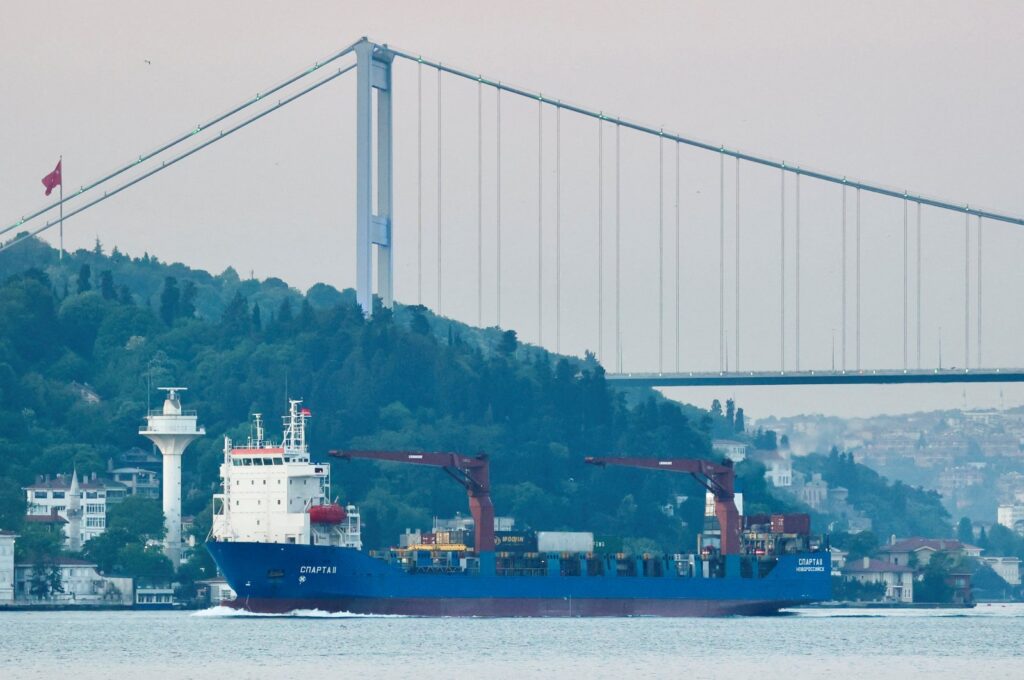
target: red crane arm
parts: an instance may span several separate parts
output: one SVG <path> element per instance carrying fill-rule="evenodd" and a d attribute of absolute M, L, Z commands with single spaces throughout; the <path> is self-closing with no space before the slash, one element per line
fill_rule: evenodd
<path fill-rule="evenodd" d="M 490 495 L 489 468 L 489 461 L 486 453 L 471 457 L 451 452 L 381 451 L 351 450 L 331 450 L 329 456 L 348 460 L 363 459 L 403 463 L 442 468 L 456 481 L 467 490 L 471 514 L 474 520 L 474 529 L 477 552 L 494 551 L 494 510 Z"/>
<path fill-rule="evenodd" d="M 663 470 L 689 473 L 717 497 L 732 497 L 734 492 L 734 472 L 732 467 L 700 459 L 665 459 L 614 457 L 586 457 L 585 462 L 589 464 L 603 466 L 611 465 L 616 466 Z"/>
<path fill-rule="evenodd" d="M 689 473 L 715 497 L 715 509 L 721 530 L 722 554 L 737 554 L 739 550 L 739 515 L 734 501 L 735 475 L 732 465 L 723 465 L 700 459 L 672 459 L 609 457 L 585 457 L 585 463 L 601 466 L 616 466 Z"/>

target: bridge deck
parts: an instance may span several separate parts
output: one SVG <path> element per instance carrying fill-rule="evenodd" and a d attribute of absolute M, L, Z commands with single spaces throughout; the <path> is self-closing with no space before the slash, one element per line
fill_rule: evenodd
<path fill-rule="evenodd" d="M 1024 382 L 1024 368 L 1001 369 L 983 368 L 979 369 L 937 369 L 917 370 L 887 369 L 852 371 L 789 371 L 651 373 L 638 373 L 606 374 L 607 380 L 618 385 L 644 387 L 701 386 L 850 385 L 891 384 L 968 383 Z"/>

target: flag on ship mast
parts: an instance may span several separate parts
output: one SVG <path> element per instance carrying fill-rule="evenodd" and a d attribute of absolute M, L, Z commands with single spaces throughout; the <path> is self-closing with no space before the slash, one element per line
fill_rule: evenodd
<path fill-rule="evenodd" d="M 62 173 L 62 156 L 61 156 L 54 170 L 41 180 L 45 188 L 45 195 L 49 197 L 54 187 L 59 187 L 59 207 L 60 211 L 59 224 L 60 240 L 59 257 L 62 261 L 64 251 L 63 244 L 63 196 Z"/>

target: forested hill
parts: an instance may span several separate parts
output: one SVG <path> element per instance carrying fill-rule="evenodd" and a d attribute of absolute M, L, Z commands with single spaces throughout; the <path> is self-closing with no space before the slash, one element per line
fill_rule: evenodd
<path fill-rule="evenodd" d="M 156 385 L 188 385 L 187 406 L 197 410 L 209 436 L 193 444 L 184 458 L 184 513 L 197 515 L 200 531 L 209 525 L 210 496 L 216 489 L 224 435 L 245 439 L 250 412 L 266 413 L 272 434 L 288 394 L 303 399 L 313 413 L 309 436 L 314 456 L 341 447 L 437 449 L 490 453 L 496 510 L 534 528 L 590 530 L 633 537 L 635 545 L 677 550 L 694 536 L 661 510 L 677 493 L 691 498 L 679 511 L 699 530 L 704 492 L 685 476 L 596 469 L 582 464 L 584 455 L 623 453 L 709 457 L 709 434 L 722 416 L 655 398 L 653 391 L 630 401 L 607 386 L 602 368 L 591 358 L 567 359 L 518 343 L 513 332 L 474 329 L 439 318 L 420 307 L 400 307 L 364 320 L 351 294 L 319 283 L 304 294 L 275 279 L 242 281 L 232 269 L 216 276 L 148 256 L 137 258 L 97 248 L 66 255 L 62 263 L 45 243 L 33 242 L 0 254 L 0 525 L 17 526 L 24 508 L 21 487 L 39 474 L 103 472 L 109 459 L 131 446 L 148 446 L 136 433 Z M 333 494 L 362 506 L 368 546 L 387 545 L 403 528 L 429 526 L 431 518 L 467 510 L 463 492 L 439 473 L 363 462 L 333 464 Z M 770 505 L 759 470 L 749 471 L 748 505 Z"/>

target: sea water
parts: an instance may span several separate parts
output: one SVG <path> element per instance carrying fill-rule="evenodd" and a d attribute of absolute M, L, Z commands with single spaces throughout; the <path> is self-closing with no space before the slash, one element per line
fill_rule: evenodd
<path fill-rule="evenodd" d="M 963 610 L 808 609 L 777 617 L 702 619 L 643 618 L 597 619 L 475 619 L 349 616 L 311 611 L 279 616 L 248 615 L 221 608 L 195 612 L 0 612 L 0 679 L 43 678 L 162 680 L 173 678 L 240 680 L 247 678 L 658 678 L 858 679 L 955 678 L 1024 678 L 1024 605 L 998 604 Z"/>

